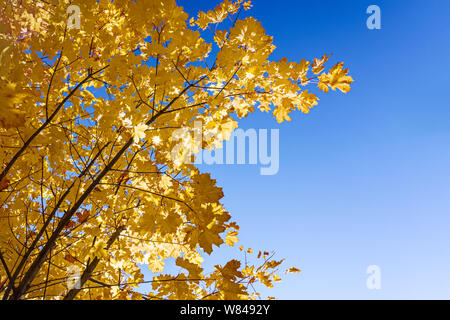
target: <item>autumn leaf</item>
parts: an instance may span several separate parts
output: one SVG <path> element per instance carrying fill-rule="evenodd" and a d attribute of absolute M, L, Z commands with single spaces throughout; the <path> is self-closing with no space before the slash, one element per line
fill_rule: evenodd
<path fill-rule="evenodd" d="M 321 59 L 316 58 L 314 59 L 312 64 L 311 67 L 314 74 L 318 74 L 323 71 L 325 67 L 324 64 L 325 63 L 327 62 L 331 55 L 327 55 L 325 53 Z"/>
<path fill-rule="evenodd" d="M 26 112 L 25 112 L 15 107 L 19 104 L 21 104 L 27 95 L 23 93 L 18 92 L 16 84 L 8 82 L 1 85 L 0 81 L 0 128 L 8 129 L 11 128 L 21 127 L 24 125 Z"/>
<path fill-rule="evenodd" d="M 76 225 L 77 225 L 75 221 L 71 220 L 64 226 L 64 229 L 71 229 L 76 227 Z"/>
<path fill-rule="evenodd" d="M 294 267 L 290 267 L 290 268 L 286 270 L 286 273 L 299 273 L 301 272 L 300 269 Z"/>
<path fill-rule="evenodd" d="M 133 136 L 134 142 L 137 143 L 140 141 L 138 140 L 145 138 L 145 132 L 148 128 L 148 126 L 144 124 L 138 124 L 135 128 L 134 126 Z"/>
<path fill-rule="evenodd" d="M 348 69 L 343 69 L 343 63 L 338 63 L 332 68 L 328 74 L 320 74 L 319 79 L 318 87 L 324 92 L 328 92 L 329 88 L 333 90 L 338 89 L 345 93 L 349 92 L 351 88 L 350 85 L 354 81 L 352 77 L 347 75 L 348 73 Z"/>
<path fill-rule="evenodd" d="M 71 263 L 74 263 L 78 260 L 70 254 L 66 254 L 64 257 L 64 259 Z"/>
<path fill-rule="evenodd" d="M 5 177 L 1 179 L 0 182 L 0 191 L 4 190 L 4 189 L 8 188 L 10 182 L 9 181 L 6 177 Z"/>
<path fill-rule="evenodd" d="M 249 10 L 252 6 L 251 1 L 247 1 L 243 3 L 243 7 L 245 10 Z"/>
<path fill-rule="evenodd" d="M 237 231 L 229 231 L 225 239 L 225 243 L 230 246 L 234 246 L 235 243 L 239 241 L 237 237 L 238 233 Z"/>
<path fill-rule="evenodd" d="M 85 209 L 81 212 L 78 212 L 76 213 L 77 219 L 78 224 L 82 224 L 84 222 L 88 219 L 90 214 L 89 210 Z"/>

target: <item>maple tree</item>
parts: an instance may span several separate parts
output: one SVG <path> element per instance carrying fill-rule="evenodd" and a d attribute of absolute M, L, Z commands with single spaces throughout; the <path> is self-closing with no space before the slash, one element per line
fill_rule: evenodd
<path fill-rule="evenodd" d="M 264 251 L 255 256 L 255 265 L 233 259 L 209 272 L 202 268 L 204 254 L 212 254 L 213 246 L 236 245 L 239 228 L 221 203 L 222 191 L 209 174 L 200 172 L 193 164 L 182 160 L 201 149 L 219 147 L 238 125 L 236 118 L 245 117 L 256 109 L 272 113 L 279 123 L 290 119 L 289 114 L 296 109 L 306 113 L 317 104 L 318 96 L 302 87 L 315 84 L 324 92 L 337 89 L 347 93 L 353 80 L 340 62 L 325 72 L 328 55 L 310 61 L 290 62 L 286 59 L 270 62 L 269 57 L 275 47 L 259 21 L 252 17 L 242 18 L 243 12 L 251 8 L 250 1 L 224 1 L 213 10 L 190 17 L 174 0 L 136 1 L 121 0 L 71 1 L 1 0 L 0 11 L 0 226 L 0 297 L 7 299 L 247 299 L 257 297 L 252 285 L 258 282 L 269 287 L 280 279 L 278 272 L 281 261 Z M 81 14 L 80 28 L 69 27 L 67 7 L 77 4 Z M 200 145 L 194 141 L 194 121 L 202 120 L 208 138 Z M 176 275 L 162 274 L 167 258 L 173 258 L 182 270 Z M 184 127 L 183 146 L 174 154 L 173 131 Z M 78 286 L 67 287 L 71 266 L 80 271 Z M 145 263 L 153 273 L 152 279 L 145 279 L 141 269 Z M 151 283 L 152 291 L 144 294 L 137 287 L 143 283 Z M 287 272 L 300 272 L 295 267 Z"/>

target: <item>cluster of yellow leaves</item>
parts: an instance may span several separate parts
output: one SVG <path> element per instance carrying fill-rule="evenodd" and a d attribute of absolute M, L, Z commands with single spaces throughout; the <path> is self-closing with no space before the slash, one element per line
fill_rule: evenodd
<path fill-rule="evenodd" d="M 229 0 L 224 0 L 222 3 L 215 7 L 215 9 L 207 12 L 200 11 L 198 15 L 198 19 L 196 21 L 193 16 L 189 21 L 191 26 L 197 25 L 203 30 L 207 28 L 211 24 L 216 24 L 221 22 L 225 20 L 229 15 L 233 15 L 238 12 L 241 7 L 245 10 L 249 10 L 252 6 L 251 1 L 247 1 L 239 0 L 233 2 Z"/>
<path fill-rule="evenodd" d="M 239 125 L 237 120 L 256 110 L 271 111 L 278 122 L 292 119 L 289 114 L 295 110 L 306 113 L 319 102 L 316 93 L 304 88 L 318 81 L 319 89 L 348 91 L 353 80 L 340 62 L 324 74 L 327 55 L 319 59 L 293 61 L 268 59 L 275 47 L 259 21 L 244 15 L 252 5 L 250 1 L 223 1 L 215 9 L 191 18 L 174 0 L 55 1 L 11 0 L 0 4 L 0 246 L 0 252 L 14 280 L 15 291 L 8 282 L 7 272 L 0 266 L 0 296 L 7 298 L 40 299 L 60 299 L 73 293 L 66 285 L 72 267 L 91 274 L 75 297 L 80 299 L 205 298 L 237 299 L 258 297 L 248 287 L 258 282 L 269 287 L 281 278 L 275 273 L 282 261 L 274 261 L 267 252 L 259 253 L 255 266 L 233 259 L 209 272 L 202 269 L 203 258 L 222 245 L 234 246 L 238 241 L 238 227 L 222 204 L 223 191 L 210 176 L 184 160 L 201 149 L 219 147 Z M 168 258 L 174 258 L 178 266 L 187 270 L 188 274 L 152 276 L 153 289 L 145 295 L 136 288 L 145 280 L 141 267 L 145 263 L 153 273 L 163 272 Z M 70 4 L 79 6 L 81 14 L 80 28 L 68 28 L 66 9 Z M 195 126 L 197 120 L 203 124 L 202 130 Z M 206 139 L 195 139 L 201 133 Z"/>
<path fill-rule="evenodd" d="M 229 261 L 224 265 L 215 265 L 215 271 L 205 277 L 203 269 L 199 264 L 190 261 L 183 257 L 176 258 L 176 265 L 186 270 L 188 273 L 181 273 L 177 275 L 177 281 L 170 281 L 174 277 L 170 275 L 163 275 L 153 278 L 152 287 L 155 292 L 149 298 L 164 299 L 204 299 L 209 300 L 224 299 L 228 300 L 245 299 L 256 299 L 261 295 L 256 292 L 249 293 L 247 289 L 257 283 L 261 284 L 268 287 L 273 287 L 273 283 L 282 280 L 277 273 L 279 267 L 285 260 L 272 260 L 273 253 L 261 252 L 260 251 L 256 259 L 260 262 L 254 265 L 249 265 L 247 261 L 249 257 L 246 256 L 246 261 L 244 266 L 240 261 L 234 259 Z M 252 255 L 251 248 L 245 252 Z M 299 270 L 293 267 L 288 270 Z"/>
<path fill-rule="evenodd" d="M 348 73 L 348 69 L 343 69 L 343 63 L 338 63 L 332 68 L 331 68 L 329 73 L 325 74 L 321 74 L 319 77 L 319 85 L 318 83 L 319 88 L 325 92 L 329 92 L 328 91 L 330 87 L 333 91 L 334 90 L 338 89 L 345 93 L 349 92 L 351 89 L 350 85 L 353 81 L 352 77 L 347 75 Z"/>
<path fill-rule="evenodd" d="M 27 114 L 18 107 L 24 100 L 26 96 L 26 94 L 18 92 L 16 89 L 16 84 L 5 81 L 2 78 L 0 81 L 0 127 L 7 129 L 12 128 L 23 127 L 25 123 L 25 116 Z"/>

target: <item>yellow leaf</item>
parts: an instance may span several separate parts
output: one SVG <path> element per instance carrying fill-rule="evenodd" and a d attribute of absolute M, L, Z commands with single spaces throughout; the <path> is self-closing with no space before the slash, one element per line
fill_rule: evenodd
<path fill-rule="evenodd" d="M 234 246 L 235 243 L 239 241 L 237 236 L 238 234 L 238 232 L 236 231 L 229 231 L 225 239 L 225 244 L 230 246 Z"/>
<path fill-rule="evenodd" d="M 287 269 L 286 272 L 287 273 L 300 273 L 301 271 L 300 269 L 293 267 L 291 267 Z"/>

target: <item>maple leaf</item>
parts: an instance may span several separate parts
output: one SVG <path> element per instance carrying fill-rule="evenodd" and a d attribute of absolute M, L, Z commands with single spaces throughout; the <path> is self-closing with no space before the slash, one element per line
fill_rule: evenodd
<path fill-rule="evenodd" d="M 229 231 L 225 239 L 225 244 L 226 244 L 230 246 L 234 246 L 235 243 L 239 241 L 237 236 L 238 234 L 238 232 L 236 231 Z"/>
<path fill-rule="evenodd" d="M 78 260 L 70 254 L 66 254 L 64 257 L 64 259 L 70 262 L 70 263 L 74 263 Z"/>
<path fill-rule="evenodd" d="M 218 246 L 222 244 L 223 242 L 222 238 L 215 232 L 209 229 L 205 229 L 204 231 L 200 232 L 198 239 L 198 243 L 199 245 L 206 253 L 211 254 L 213 250 L 212 247 L 214 245 Z"/>
<path fill-rule="evenodd" d="M 0 87 L 0 127 L 7 129 L 15 127 L 20 127 L 24 125 L 26 112 L 23 111 L 16 108 L 16 105 L 22 103 L 27 95 L 23 93 L 19 93 L 16 89 L 17 85 L 9 82 Z"/>
<path fill-rule="evenodd" d="M 286 273 L 299 273 L 302 271 L 299 269 L 294 267 L 290 267 L 290 268 L 286 270 Z"/>
<path fill-rule="evenodd" d="M 180 257 L 176 259 L 176 265 L 181 267 L 187 270 L 192 278 L 197 279 L 202 277 L 202 275 L 203 269 L 197 264 L 189 261 Z"/>
<path fill-rule="evenodd" d="M 321 59 L 315 58 L 311 66 L 313 73 L 318 74 L 323 71 L 325 67 L 323 63 L 327 62 L 331 55 L 326 55 L 325 53 Z"/>
<path fill-rule="evenodd" d="M 226 263 L 224 267 L 219 266 L 215 266 L 221 273 L 224 277 L 226 279 L 233 280 L 238 277 L 238 278 L 242 278 L 244 276 L 243 275 L 239 269 L 241 265 L 241 262 L 237 260 L 233 259 Z"/>
<path fill-rule="evenodd" d="M 85 209 L 81 212 L 78 212 L 76 213 L 77 219 L 78 224 L 82 224 L 84 222 L 88 219 L 90 214 L 89 210 Z"/>
<path fill-rule="evenodd" d="M 347 75 L 348 73 L 348 69 L 343 69 L 343 63 L 338 63 L 329 70 L 331 71 L 327 74 L 320 74 L 319 79 L 318 87 L 324 92 L 328 92 L 329 88 L 333 90 L 338 89 L 345 93 L 349 92 L 351 88 L 350 85 L 354 81 L 352 77 Z"/>
<path fill-rule="evenodd" d="M 134 127 L 133 136 L 134 142 L 138 144 L 139 140 L 145 138 L 146 134 L 145 132 L 148 128 L 149 127 L 145 124 L 143 124 L 141 123 Z"/>

